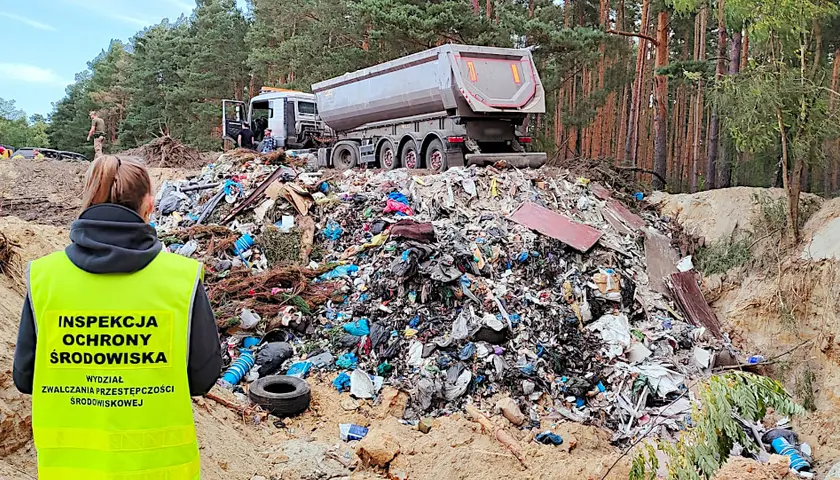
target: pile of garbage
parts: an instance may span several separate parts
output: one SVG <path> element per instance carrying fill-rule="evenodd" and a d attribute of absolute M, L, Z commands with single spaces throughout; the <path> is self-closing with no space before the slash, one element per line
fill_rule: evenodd
<path fill-rule="evenodd" d="M 729 343 L 699 291 L 689 257 L 679 261 L 670 241 L 671 222 L 647 209 L 635 214 L 629 208 L 643 205 L 641 192 L 634 198 L 559 169 L 501 170 L 490 167 L 453 168 L 441 174 L 423 175 L 411 170 L 318 170 L 312 154 L 263 156 L 235 151 L 221 156 L 194 178 L 166 182 L 158 191 L 154 224 L 167 249 L 205 262 L 207 289 L 216 314 L 229 368 L 220 383 L 244 395 L 253 380 L 280 373 L 303 378 L 318 370 L 329 377 L 336 389 L 360 399 L 375 399 L 385 384 L 410 393 L 403 421 L 414 425 L 431 416 L 446 415 L 472 405 L 500 412 L 515 425 L 537 429 L 551 421 L 570 420 L 610 428 L 615 442 L 626 442 L 651 428 L 681 430 L 687 421 L 689 380 L 712 368 Z"/>

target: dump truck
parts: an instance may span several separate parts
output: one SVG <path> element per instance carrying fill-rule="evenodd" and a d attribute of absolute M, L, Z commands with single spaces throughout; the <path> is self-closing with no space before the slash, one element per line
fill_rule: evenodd
<path fill-rule="evenodd" d="M 425 168 L 441 171 L 454 166 L 503 163 L 520 167 L 538 167 L 546 162 L 546 153 L 527 151 L 532 139 L 526 132 L 529 116 L 545 112 L 545 95 L 530 50 L 449 44 L 417 53 L 311 85 L 313 94 L 268 88 L 252 99 L 246 113 L 243 102 L 226 101 L 222 108 L 235 114 L 222 125 L 229 137 L 235 138 L 235 126 L 246 118 L 258 138 L 268 127 L 279 144 L 286 148 L 317 148 L 319 166 L 347 169 L 359 166 L 376 166 L 387 169 L 406 168 Z"/>

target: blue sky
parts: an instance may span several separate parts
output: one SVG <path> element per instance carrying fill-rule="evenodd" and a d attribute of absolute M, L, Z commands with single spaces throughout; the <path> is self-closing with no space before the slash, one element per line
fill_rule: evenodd
<path fill-rule="evenodd" d="M 30 115 L 37 113 L 46 115 L 52 111 L 52 103 L 63 97 L 66 86 L 73 81 L 75 74 L 86 69 L 87 63 L 107 47 L 112 39 L 127 40 L 144 27 L 158 23 L 164 18 L 175 20 L 182 14 L 191 12 L 195 5 L 192 0 L 0 0 L 0 26 L 3 32 L 3 47 L 0 51 L 0 98 L 15 100 L 18 107 Z"/>

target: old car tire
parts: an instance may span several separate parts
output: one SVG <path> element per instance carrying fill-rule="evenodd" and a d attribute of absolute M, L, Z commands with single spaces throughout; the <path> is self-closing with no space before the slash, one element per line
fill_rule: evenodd
<path fill-rule="evenodd" d="M 341 170 L 346 170 L 354 168 L 358 163 L 358 156 L 356 146 L 346 143 L 339 143 L 333 150 L 332 155 L 334 168 Z"/>
<path fill-rule="evenodd" d="M 380 148 L 379 161 L 381 168 L 388 170 L 393 170 L 400 167 L 400 162 L 392 142 L 389 140 L 385 140 Z"/>
<path fill-rule="evenodd" d="M 439 139 L 434 139 L 429 144 L 426 150 L 425 161 L 425 167 L 441 173 L 447 169 L 446 153 L 444 149 L 443 144 Z"/>
<path fill-rule="evenodd" d="M 300 378 L 282 375 L 275 375 L 258 379 L 251 384 L 249 390 L 249 396 L 251 400 L 272 414 L 279 417 L 293 416 L 304 412 L 309 406 L 311 399 L 311 391 L 307 382 Z"/>
<path fill-rule="evenodd" d="M 414 141 L 409 141 L 402 147 L 401 158 L 401 165 L 407 168 L 414 169 L 421 168 L 419 154 L 416 145 Z"/>

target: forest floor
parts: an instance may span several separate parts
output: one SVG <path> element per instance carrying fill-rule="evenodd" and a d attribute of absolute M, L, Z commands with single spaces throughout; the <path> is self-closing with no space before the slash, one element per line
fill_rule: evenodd
<path fill-rule="evenodd" d="M 255 475 L 280 479 L 373 478 L 448 479 L 600 479 L 622 452 L 609 444 L 610 432 L 570 422 L 559 424 L 555 430 L 566 440 L 560 448 L 536 444 L 523 432 L 512 431 L 521 436 L 527 469 L 487 433 L 460 414 L 437 419 L 427 435 L 402 424 L 389 412 L 398 410 L 406 395 L 393 390 L 384 392 L 380 405 L 341 398 L 325 377 L 311 377 L 313 402 L 309 411 L 282 424 L 260 421 L 209 398 L 194 399 L 194 409 L 202 460 L 202 479 L 250 479 Z M 817 261 L 803 260 L 801 252 L 834 233 L 834 220 L 840 217 L 840 201 L 826 202 L 804 227 L 802 244 L 778 263 L 778 271 L 789 273 L 780 282 L 773 271 L 739 270 L 707 279 L 707 293 L 727 330 L 742 350 L 771 357 L 805 341 L 812 340 L 768 373 L 784 381 L 798 397 L 810 395 L 816 409 L 795 423 L 797 432 L 812 446 L 819 471 L 823 472 L 840 459 L 840 339 L 840 304 L 840 262 L 833 258 Z M 20 280 L 26 262 L 62 247 L 68 242 L 68 225 L 78 212 L 85 164 L 58 162 L 4 162 L 0 164 L 0 231 L 16 244 L 19 257 L 0 279 L 0 433 L 0 479 L 36 478 L 36 457 L 31 435 L 31 400 L 15 391 L 11 378 L 12 360 L 24 290 Z M 764 189 L 730 190 L 708 199 L 699 194 L 695 201 L 678 196 L 658 196 L 665 207 L 680 211 L 680 221 L 702 216 L 695 234 L 732 238 L 737 227 L 716 224 L 716 219 L 744 226 L 753 223 L 756 209 L 740 208 Z M 368 468 L 349 468 L 356 459 L 352 448 L 339 440 L 339 423 L 355 423 L 370 427 L 370 438 L 390 438 L 400 448 L 387 473 Z M 789 478 L 783 458 L 765 466 L 742 458 L 731 461 L 715 478 L 756 480 Z M 776 307 L 780 289 L 807 305 L 807 313 L 797 325 L 790 325 Z M 184 178 L 186 170 L 152 169 L 155 184 L 169 178 Z M 629 458 L 623 457 L 608 478 L 628 478 Z M 713 204 L 729 214 L 716 216 L 698 206 Z M 812 377 L 809 393 L 796 379 L 806 374 Z M 30 207 L 14 207 L 10 199 L 28 198 Z M 230 394 L 217 388 L 212 393 L 235 402 Z"/>

